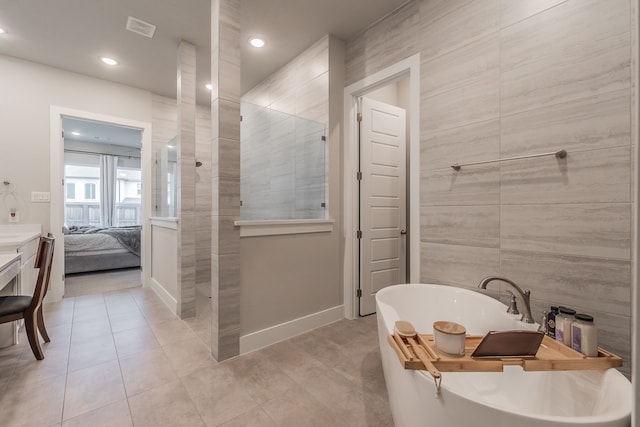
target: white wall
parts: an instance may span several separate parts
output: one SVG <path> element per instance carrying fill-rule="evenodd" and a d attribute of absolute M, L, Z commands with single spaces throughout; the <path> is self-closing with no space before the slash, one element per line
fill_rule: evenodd
<path fill-rule="evenodd" d="M 50 215 L 48 203 L 32 203 L 29 198 L 32 191 L 50 191 L 50 179 L 49 174 L 50 158 L 49 145 L 50 109 L 51 105 L 147 122 L 151 122 L 151 96 L 149 92 L 5 56 L 0 56 L 0 125 L 2 136 L 0 144 L 0 180 L 7 180 L 14 183 L 21 223 L 40 223 L 44 233 L 50 231 L 49 221 Z M 0 196 L 0 224 L 8 223 L 8 208 L 4 199 Z"/>

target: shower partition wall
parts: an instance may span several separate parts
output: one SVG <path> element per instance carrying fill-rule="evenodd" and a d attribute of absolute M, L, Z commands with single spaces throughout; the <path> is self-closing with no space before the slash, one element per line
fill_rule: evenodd
<path fill-rule="evenodd" d="M 249 103 L 241 102 L 242 121 L 241 126 L 241 220 L 270 220 L 325 219 L 325 188 L 326 124 L 313 121 Z"/>

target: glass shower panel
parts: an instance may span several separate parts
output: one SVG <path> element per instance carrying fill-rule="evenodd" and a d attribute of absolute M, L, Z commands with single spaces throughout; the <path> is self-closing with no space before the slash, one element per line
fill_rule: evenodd
<path fill-rule="evenodd" d="M 296 213 L 297 219 L 311 219 L 324 218 L 325 207 L 325 126 L 320 123 L 296 117 L 295 171 L 296 183 Z"/>
<path fill-rule="evenodd" d="M 252 104 L 242 102 L 241 107 L 242 120 L 241 129 L 241 220 L 252 220 L 321 219 L 325 217 L 325 154 L 326 150 L 324 138 L 326 131 L 325 125 L 295 116 Z"/>

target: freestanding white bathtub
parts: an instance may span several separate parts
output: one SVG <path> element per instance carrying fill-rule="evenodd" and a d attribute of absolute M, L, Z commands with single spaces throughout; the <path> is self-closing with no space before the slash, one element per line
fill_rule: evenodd
<path fill-rule="evenodd" d="M 404 370 L 387 340 L 387 334 L 392 333 L 396 320 L 408 320 L 419 333 L 432 333 L 432 322 L 439 320 L 450 320 L 464 325 L 469 335 L 483 335 L 492 330 L 532 329 L 538 326 L 525 324 L 506 314 L 506 306 L 494 299 L 481 293 L 459 288 L 426 284 L 388 286 L 377 293 L 378 335 L 385 378 L 395 427 L 427 426 L 432 427 L 535 427 L 578 426 L 601 427 L 629 427 L 632 404 L 631 383 L 615 369 L 603 371 L 572 371 L 526 372 L 517 366 L 506 367 L 503 373 L 442 373 L 441 395 L 436 395 L 433 378 L 425 371 Z"/>

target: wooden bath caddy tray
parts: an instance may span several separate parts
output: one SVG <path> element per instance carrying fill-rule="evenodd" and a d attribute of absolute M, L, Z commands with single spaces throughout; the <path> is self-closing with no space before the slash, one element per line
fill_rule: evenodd
<path fill-rule="evenodd" d="M 432 373 L 434 366 L 437 371 L 444 372 L 502 372 L 504 366 L 520 366 L 526 371 L 575 370 L 602 370 L 622 366 L 623 359 L 599 347 L 598 357 L 587 357 L 545 335 L 535 357 L 520 357 L 516 356 L 483 358 L 471 358 L 471 355 L 482 339 L 482 336 L 467 336 L 465 344 L 465 355 L 457 357 L 446 355 L 436 350 L 433 335 L 418 335 L 413 339 L 403 338 L 396 334 L 390 334 L 387 341 L 395 351 L 401 363 L 405 369 L 416 370 L 428 370 Z M 420 359 L 419 353 L 433 365 L 430 370 Z"/>

